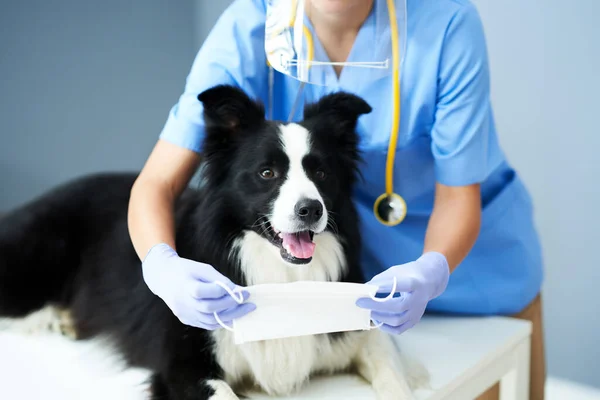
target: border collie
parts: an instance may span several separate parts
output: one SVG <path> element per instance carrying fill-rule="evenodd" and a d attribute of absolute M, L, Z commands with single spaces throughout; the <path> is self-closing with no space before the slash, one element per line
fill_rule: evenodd
<path fill-rule="evenodd" d="M 248 386 L 276 396 L 292 394 L 314 375 L 353 370 L 370 382 L 379 399 L 411 399 L 411 374 L 390 337 L 378 330 L 348 332 L 287 338 L 234 345 L 232 333 L 224 329 L 209 331 L 184 325 L 145 285 L 139 260 L 130 241 L 127 224 L 128 200 L 136 174 L 107 173 L 87 176 L 62 185 L 11 212 L 0 220 L 0 316 L 20 319 L 40 310 L 61 310 L 63 328 L 81 340 L 103 334 L 111 337 L 129 365 L 152 370 L 150 389 L 152 399 L 211 400 L 237 399 Z M 360 160 L 356 124 L 359 117 L 372 109 L 363 99 L 347 93 L 333 93 L 306 107 L 302 122 L 288 124 L 264 119 L 264 106 L 233 86 L 215 86 L 197 96 L 203 107 L 207 129 L 203 147 L 204 183 L 200 189 L 187 189 L 176 204 L 176 244 L 180 256 L 212 265 L 240 286 L 305 280 L 364 282 L 359 263 L 360 239 L 357 216 L 351 197 Z"/>

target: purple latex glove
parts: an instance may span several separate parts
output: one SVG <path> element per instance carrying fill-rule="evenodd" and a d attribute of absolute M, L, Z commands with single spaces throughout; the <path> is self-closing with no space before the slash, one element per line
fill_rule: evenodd
<path fill-rule="evenodd" d="M 372 310 L 371 318 L 375 324 L 380 325 L 380 330 L 394 334 L 400 334 L 411 328 L 420 321 L 425 311 L 428 302 L 443 293 L 446 288 L 449 278 L 449 267 L 446 259 L 442 254 L 435 252 L 427 252 L 415 261 L 400 265 L 393 266 L 374 277 L 367 283 L 379 286 L 378 293 L 400 292 L 400 296 L 378 301 L 368 298 L 361 298 L 356 303 L 359 307 Z M 394 277 L 396 282 L 396 287 L 394 290 Z"/>
<path fill-rule="evenodd" d="M 250 312 L 256 308 L 255 304 L 246 302 L 249 294 L 220 273 L 210 265 L 179 257 L 177 253 L 169 245 L 162 243 L 151 248 L 142 264 L 143 277 L 150 290 L 164 301 L 178 319 L 184 324 L 208 330 L 214 330 L 222 327 L 217 321 L 216 316 L 225 324 Z"/>

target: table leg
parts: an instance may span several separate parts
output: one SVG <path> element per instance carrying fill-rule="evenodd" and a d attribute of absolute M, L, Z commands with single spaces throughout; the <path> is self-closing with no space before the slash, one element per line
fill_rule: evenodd
<path fill-rule="evenodd" d="M 514 362 L 514 367 L 500 380 L 500 400 L 528 400 L 529 395 L 530 373 L 530 356 L 531 348 L 530 339 L 528 338 L 519 344 L 514 350 L 513 356 Z"/>

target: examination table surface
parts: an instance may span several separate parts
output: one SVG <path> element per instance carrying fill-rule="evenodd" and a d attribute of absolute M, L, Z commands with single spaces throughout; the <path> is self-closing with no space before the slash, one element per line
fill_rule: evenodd
<path fill-rule="evenodd" d="M 427 315 L 418 325 L 396 339 L 403 350 L 423 363 L 429 371 L 431 388 L 417 391 L 415 395 L 418 400 L 436 400 L 440 399 L 471 400 L 499 380 L 502 386 L 502 400 L 527 400 L 531 324 L 525 321 L 501 317 L 488 317 L 482 318 L 435 316 Z M 134 400 L 146 398 L 145 387 L 149 372 L 138 369 L 115 369 L 115 356 L 108 352 L 101 341 L 83 342 L 74 342 L 56 335 L 26 336 L 0 331 L 0 399 L 29 400 L 113 399 Z M 375 400 L 375 396 L 369 385 L 357 376 L 343 375 L 313 380 L 305 389 L 286 400 L 347 399 Z M 253 400 L 275 400 L 266 396 L 256 395 Z"/>

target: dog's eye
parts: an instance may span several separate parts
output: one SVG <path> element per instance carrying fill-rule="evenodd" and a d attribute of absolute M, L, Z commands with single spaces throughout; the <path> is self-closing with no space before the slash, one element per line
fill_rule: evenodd
<path fill-rule="evenodd" d="M 267 168 L 260 171 L 260 176 L 265 179 L 271 179 L 275 177 L 275 172 L 271 169 Z"/>
<path fill-rule="evenodd" d="M 320 180 L 324 180 L 326 177 L 326 176 L 325 172 L 321 170 L 317 170 L 315 174 L 316 178 Z"/>

